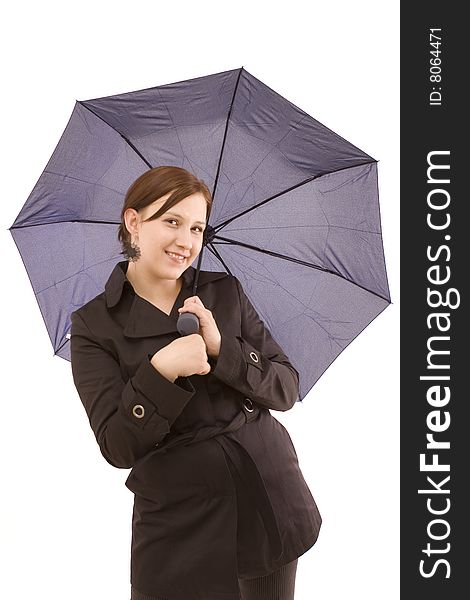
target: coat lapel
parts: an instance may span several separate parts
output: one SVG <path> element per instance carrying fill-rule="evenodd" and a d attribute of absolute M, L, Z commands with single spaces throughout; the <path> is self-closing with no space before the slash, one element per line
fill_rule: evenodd
<path fill-rule="evenodd" d="M 152 337 L 177 332 L 178 308 L 182 306 L 186 298 L 192 296 L 192 288 L 196 269 L 190 265 L 183 273 L 183 285 L 170 314 L 168 315 L 143 298 L 136 294 L 130 282 L 126 276 L 128 261 L 121 261 L 115 267 L 105 285 L 105 296 L 108 309 L 117 305 L 121 299 L 125 286 L 128 286 L 134 295 L 123 332 L 124 336 L 132 338 Z M 213 272 L 200 270 L 197 290 L 207 283 L 227 276 L 227 272 Z"/>

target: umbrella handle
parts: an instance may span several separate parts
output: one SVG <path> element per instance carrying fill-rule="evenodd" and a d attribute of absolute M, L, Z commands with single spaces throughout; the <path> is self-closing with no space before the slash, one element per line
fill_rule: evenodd
<path fill-rule="evenodd" d="M 186 312 L 180 314 L 178 318 L 177 325 L 177 329 L 179 333 L 184 336 L 200 332 L 199 331 L 199 319 L 194 313 Z"/>

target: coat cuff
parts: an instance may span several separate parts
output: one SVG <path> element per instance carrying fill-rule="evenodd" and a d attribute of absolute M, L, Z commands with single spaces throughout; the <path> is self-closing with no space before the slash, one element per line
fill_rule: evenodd
<path fill-rule="evenodd" d="M 258 350 L 253 347 L 249 342 L 239 336 L 230 337 L 222 333 L 220 350 L 217 359 L 211 359 L 215 366 L 212 374 L 229 385 L 237 384 L 246 381 L 250 384 L 250 380 L 254 387 L 261 380 L 261 374 L 263 370 L 262 357 Z"/>
<path fill-rule="evenodd" d="M 159 416 L 167 420 L 170 427 L 183 410 L 196 391 L 190 380 L 186 377 L 178 377 L 173 383 L 164 377 L 150 362 L 152 355 L 147 355 L 138 368 L 132 378 L 132 386 L 137 395 L 133 394 L 127 403 L 127 409 L 132 419 L 137 425 L 144 426 L 156 410 Z"/>

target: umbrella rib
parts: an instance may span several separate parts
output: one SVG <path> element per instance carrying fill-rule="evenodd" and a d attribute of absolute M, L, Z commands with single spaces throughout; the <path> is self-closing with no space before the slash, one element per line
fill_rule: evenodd
<path fill-rule="evenodd" d="M 339 172 L 343 170 L 352 168 L 351 166 L 347 166 L 336 170 L 336 171 L 321 173 L 308 178 L 296 184 L 285 190 L 283 190 L 276 194 L 247 209 L 220 223 L 213 228 L 218 231 L 234 220 L 278 197 L 304 185 L 310 182 L 327 174 Z M 365 161 L 352 166 L 356 167 L 363 165 L 376 163 L 378 161 Z"/>
<path fill-rule="evenodd" d="M 124 140 L 136 153 L 147 165 L 151 170 L 152 166 L 148 161 L 132 143 L 131 141 L 118 131 L 111 125 L 96 113 L 90 107 L 83 103 L 79 101 L 77 101 L 80 105 L 88 110 L 98 118 L 104 122 L 107 126 L 114 130 L 117 134 L 121 136 Z"/>
<path fill-rule="evenodd" d="M 65 339 L 59 347 L 54 351 L 54 355 L 57 355 L 60 350 L 68 343 L 70 343 L 70 339 L 69 338 L 65 338 Z"/>
<path fill-rule="evenodd" d="M 218 181 L 221 165 L 227 134 L 230 118 L 232 111 L 234 101 L 243 67 L 241 67 L 238 75 L 232 98 L 227 117 L 220 155 L 219 156 L 219 160 L 212 193 L 212 198 L 214 198 Z"/>
<path fill-rule="evenodd" d="M 246 243 L 215 235 L 212 241 L 213 245 L 215 239 L 219 239 L 223 241 L 224 244 L 237 245 L 279 258 L 300 264 L 335 275 L 372 294 L 390 303 L 389 299 L 355 282 L 332 270 L 298 259 L 268 250 L 256 247 Z"/>
<path fill-rule="evenodd" d="M 224 267 L 228 274 L 232 275 L 232 274 L 220 255 L 217 251 L 212 245 L 212 243 L 208 243 L 203 247 L 207 247 L 209 251 L 211 251 L 220 261 Z M 193 296 L 197 294 L 197 279 L 195 276 L 193 283 L 192 294 Z M 199 269 L 201 261 L 199 259 L 198 264 L 198 269 Z M 200 252 L 200 257 L 201 259 L 202 253 L 202 252 Z"/>
<path fill-rule="evenodd" d="M 47 222 L 48 223 L 39 223 L 19 225 L 13 226 L 8 229 L 17 229 L 30 227 L 50 225 L 54 225 L 60 223 L 85 223 L 102 224 L 119 225 L 119 222 L 113 221 L 85 220 L 87 219 L 77 219 L 73 220 L 55 221 L 51 223 Z"/>
<path fill-rule="evenodd" d="M 227 272 L 227 274 L 228 272 L 231 276 L 232 274 L 230 270 L 222 258 L 220 254 L 212 244 L 213 243 L 209 244 L 208 245 L 210 250 L 216 255 L 219 260 L 223 265 Z"/>

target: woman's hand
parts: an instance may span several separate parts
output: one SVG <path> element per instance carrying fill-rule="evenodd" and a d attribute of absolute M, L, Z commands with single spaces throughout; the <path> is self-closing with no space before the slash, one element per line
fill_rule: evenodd
<path fill-rule="evenodd" d="M 198 296 L 193 296 L 186 299 L 182 307 L 178 309 L 178 313 L 189 312 L 193 313 L 198 317 L 200 325 L 200 334 L 203 338 L 205 342 L 208 356 L 213 358 L 217 358 L 219 354 L 221 342 L 221 335 L 218 328 L 211 311 L 205 308 L 202 302 Z"/>
<path fill-rule="evenodd" d="M 170 381 L 173 382 L 179 377 L 186 377 L 194 374 L 205 375 L 210 372 L 211 366 L 208 362 L 208 357 L 206 349 L 206 345 L 201 335 L 197 334 L 193 334 L 177 338 L 154 354 L 151 359 L 151 365 Z"/>

